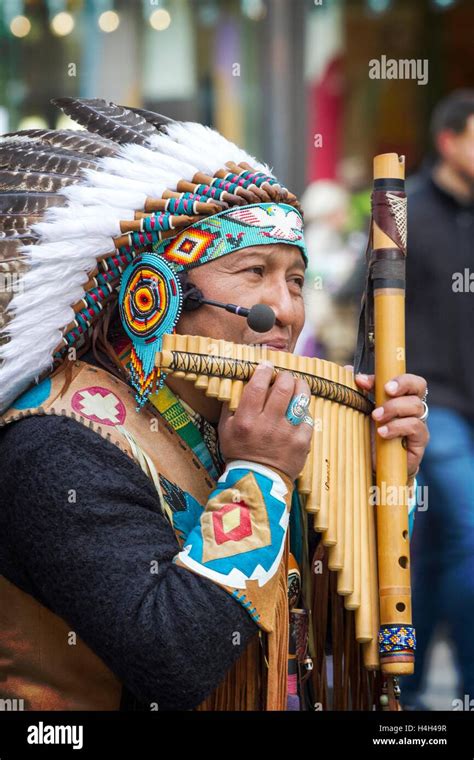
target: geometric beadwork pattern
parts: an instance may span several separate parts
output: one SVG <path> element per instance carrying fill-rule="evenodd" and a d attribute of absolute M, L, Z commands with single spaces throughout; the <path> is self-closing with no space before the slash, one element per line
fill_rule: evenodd
<path fill-rule="evenodd" d="M 221 236 L 217 233 L 203 229 L 195 229 L 189 228 L 167 245 L 165 257 L 168 262 L 179 265 L 192 265 L 199 261 L 213 245 L 215 240 Z"/>
<path fill-rule="evenodd" d="M 207 503 L 206 518 L 201 519 L 204 543 L 203 552 L 203 561 L 208 562 L 214 559 L 233 556 L 269 545 L 271 541 L 269 522 L 264 498 L 253 473 L 249 472 L 230 488 L 222 490 Z M 245 492 L 245 501 L 241 496 Z"/>
<path fill-rule="evenodd" d="M 251 518 L 248 506 L 245 502 L 241 501 L 236 503 L 226 504 L 219 510 L 213 513 L 212 517 L 214 530 L 215 540 L 217 544 L 222 544 L 228 541 L 238 541 L 252 535 L 252 529 Z"/>
<path fill-rule="evenodd" d="M 413 626 L 404 625 L 406 626 L 385 626 L 380 628 L 379 637 L 379 648 L 380 654 L 384 654 L 406 650 L 414 651 L 416 648 L 416 639 L 415 630 Z"/>
<path fill-rule="evenodd" d="M 125 420 L 126 414 L 125 406 L 117 395 L 108 389 L 97 386 L 92 386 L 81 389 L 73 394 L 71 401 L 72 409 L 81 416 L 96 423 L 111 426 L 122 425 Z"/>
<path fill-rule="evenodd" d="M 209 497 L 205 508 L 198 521 L 189 533 L 181 551 L 174 561 L 231 589 L 260 588 L 268 583 L 275 582 L 277 572 L 284 549 L 290 513 L 288 507 L 288 489 L 282 478 L 272 469 L 259 464 L 242 460 L 235 460 L 228 464 Z M 260 595 L 257 589 L 253 596 Z"/>

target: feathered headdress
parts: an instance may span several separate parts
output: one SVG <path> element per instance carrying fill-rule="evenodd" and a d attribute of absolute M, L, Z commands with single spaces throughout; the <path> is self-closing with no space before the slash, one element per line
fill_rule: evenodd
<path fill-rule="evenodd" d="M 104 101 L 63 98 L 52 101 L 88 131 L 32 129 L 4 135 L 0 142 L 0 414 L 31 384 L 60 361 L 69 347 L 81 345 L 92 324 L 99 318 L 104 307 L 118 290 L 121 320 L 132 341 L 132 383 L 142 404 L 156 381 L 154 358 L 164 332 L 172 332 L 179 318 L 183 298 L 178 273 L 249 245 L 284 242 L 299 246 L 307 264 L 299 205 L 297 198 L 278 182 L 269 169 L 212 129 L 196 123 L 181 123 L 145 110 L 121 107 Z"/>

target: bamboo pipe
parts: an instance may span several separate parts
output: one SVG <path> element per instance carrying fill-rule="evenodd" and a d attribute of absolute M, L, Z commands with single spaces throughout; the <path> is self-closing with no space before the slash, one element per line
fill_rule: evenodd
<path fill-rule="evenodd" d="M 344 547 L 343 556 L 342 567 L 338 574 L 337 585 L 337 590 L 340 595 L 347 596 L 353 593 L 354 587 L 354 566 L 353 547 L 354 543 L 353 534 L 354 527 L 353 522 L 354 501 L 353 492 L 354 452 L 353 422 L 353 418 L 356 413 L 353 409 L 349 409 L 346 422 L 346 438 L 345 442 L 346 450 L 345 493 Z"/>
<path fill-rule="evenodd" d="M 370 671 L 378 670 L 380 666 L 379 647 L 378 643 L 379 621 L 378 576 L 377 570 L 375 508 L 370 497 L 368 500 L 368 524 L 369 546 L 369 566 L 370 586 L 371 608 L 372 619 L 371 623 L 372 635 L 371 641 L 362 645 L 364 667 Z M 368 495 L 373 484 L 371 454 L 372 456 L 371 437 L 371 427 L 370 420 L 366 420 L 365 425 L 365 450 L 369 453 L 366 464 L 366 482 Z"/>
<path fill-rule="evenodd" d="M 355 612 L 355 620 L 356 640 L 360 643 L 370 642 L 373 636 L 372 623 L 373 618 L 371 607 L 371 586 L 369 552 L 369 517 L 368 510 L 369 495 L 367 487 L 367 459 L 370 452 L 367 452 L 365 445 L 365 419 L 362 414 L 358 414 L 358 439 L 357 456 L 360 476 L 359 480 L 360 488 L 360 534 L 361 538 L 360 549 L 361 577 L 361 599 L 359 608 Z"/>
<path fill-rule="evenodd" d="M 345 608 L 349 610 L 355 610 L 360 606 L 361 596 L 361 556 L 360 552 L 361 540 L 361 510 L 360 469 L 354 461 L 353 471 L 352 486 L 353 520 L 352 531 L 353 581 L 353 592 L 345 596 L 344 603 Z M 355 448 L 358 444 L 358 414 L 355 412 L 352 418 L 352 436 Z"/>
<path fill-rule="evenodd" d="M 406 539 L 408 532 L 408 506 L 405 498 L 401 504 L 391 505 L 385 497 L 395 486 L 405 496 L 407 481 L 407 455 L 400 438 L 387 441 L 376 435 L 377 485 L 379 497 L 377 508 L 377 535 L 381 629 L 394 626 L 401 630 L 412 625 L 409 545 Z M 382 406 L 388 398 L 384 386 L 387 381 L 406 371 L 405 354 L 405 293 L 404 278 L 393 281 L 379 276 L 374 282 L 375 368 L 375 394 L 377 406 Z M 374 160 L 374 182 L 385 180 L 385 193 L 392 185 L 395 190 L 400 190 L 400 180 L 404 180 L 404 159 L 393 152 L 376 156 Z M 384 227 L 385 220 L 378 207 L 373 205 L 373 257 L 377 262 L 377 251 L 388 248 L 399 251 L 398 261 L 404 263 L 405 253 Z M 414 652 L 406 650 L 394 653 L 382 653 L 380 657 L 382 672 L 392 675 L 408 675 L 414 671 Z"/>
<path fill-rule="evenodd" d="M 198 375 L 198 376 L 194 383 L 195 388 L 205 391 L 207 389 L 209 380 L 210 379 L 208 375 Z M 199 349 L 199 353 L 204 355 L 208 355 L 208 347 L 210 342 L 209 338 L 202 336 L 198 336 Z"/>
<path fill-rule="evenodd" d="M 334 446 L 332 442 L 334 430 L 331 427 L 331 421 L 336 419 L 331 410 L 332 406 L 330 401 L 325 399 L 323 405 L 322 416 L 322 443 L 321 466 L 320 507 L 314 519 L 314 529 L 319 532 L 323 532 L 327 530 L 329 526 L 330 491 L 331 483 L 332 463 L 331 456 L 334 452 Z M 334 370 L 331 364 L 322 360 L 324 374 L 334 380 Z"/>
<path fill-rule="evenodd" d="M 344 407 L 339 410 L 338 432 L 337 439 L 337 493 L 335 497 L 337 510 L 336 513 L 336 519 L 335 544 L 330 547 L 328 554 L 328 566 L 330 570 L 337 571 L 342 569 L 344 556 L 345 523 L 347 508 L 345 494 L 345 474 L 347 466 L 346 447 L 347 432 L 348 408 Z M 344 383 L 346 378 L 344 369 L 340 366 L 339 371 L 339 382 Z M 350 456 L 355 456 L 355 452 Z"/>

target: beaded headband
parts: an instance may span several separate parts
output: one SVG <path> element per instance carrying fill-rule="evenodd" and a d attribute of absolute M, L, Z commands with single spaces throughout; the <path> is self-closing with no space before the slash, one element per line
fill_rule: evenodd
<path fill-rule="evenodd" d="M 306 267 L 308 262 L 303 233 L 303 220 L 301 214 L 291 206 L 284 204 L 260 203 L 226 210 L 191 225 L 173 239 L 153 246 L 154 251 L 165 258 L 168 263 L 175 265 L 177 272 L 184 271 L 240 249 L 264 244 L 283 243 L 294 245 L 300 248 Z"/>

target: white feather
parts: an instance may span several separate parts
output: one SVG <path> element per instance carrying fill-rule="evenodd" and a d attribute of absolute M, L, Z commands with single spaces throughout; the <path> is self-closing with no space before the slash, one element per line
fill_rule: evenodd
<path fill-rule="evenodd" d="M 61 224 L 68 219 L 81 219 L 85 217 L 108 216 L 124 220 L 133 220 L 135 211 L 130 208 L 122 208 L 106 205 L 98 205 L 84 206 L 78 203 L 71 203 L 67 206 L 60 207 L 54 206 L 48 209 L 43 218 L 44 222 L 55 223 Z"/>
<path fill-rule="evenodd" d="M 142 183 L 142 185 L 150 188 L 155 194 L 158 193 L 160 187 L 175 187 L 182 177 L 181 172 L 149 167 L 136 166 L 129 162 L 122 159 L 112 158 L 106 158 L 104 161 L 104 167 L 107 173 L 97 173 L 97 177 L 93 176 L 93 181 L 96 186 L 100 185 L 104 185 L 104 181 L 107 182 L 107 186 L 112 186 L 112 180 L 118 177 L 123 180 Z"/>
<path fill-rule="evenodd" d="M 162 172 L 169 170 L 175 173 L 179 173 L 182 178 L 191 178 L 196 170 L 194 161 L 188 162 L 177 159 L 162 153 L 160 154 L 143 146 L 135 144 L 122 145 L 119 154 L 135 164 L 145 167 L 153 167 Z"/>
<path fill-rule="evenodd" d="M 90 261 L 94 262 L 98 257 L 112 249 L 110 237 L 87 237 L 79 241 L 74 239 L 60 242 L 53 242 L 24 246 L 22 252 L 27 260 L 33 265 L 32 269 L 25 274 L 25 279 L 32 276 L 32 272 L 42 269 L 46 270 L 46 266 L 62 265 L 66 272 L 70 266 L 87 271 L 90 266 Z"/>
<path fill-rule="evenodd" d="M 92 170 L 85 170 L 86 183 L 90 186 L 96 188 L 111 190 L 120 190 L 130 192 L 141 192 L 148 196 L 160 197 L 164 191 L 169 186 L 167 181 L 168 177 L 161 177 L 156 174 L 153 178 L 144 178 L 140 180 L 125 178 L 118 175 L 99 172 Z"/>
<path fill-rule="evenodd" d="M 111 205 L 114 207 L 127 207 L 139 210 L 143 210 L 147 197 L 147 193 L 140 191 L 129 191 L 118 189 L 112 189 L 96 188 L 85 185 L 78 184 L 64 188 L 59 192 L 72 202 L 85 206 L 96 205 Z"/>
<path fill-rule="evenodd" d="M 1 333 L 9 336 L 11 340 L 0 347 L 0 359 L 5 360 L 0 369 L 0 410 L 5 410 L 18 395 L 37 377 L 51 366 L 53 352 L 61 340 L 62 329 L 75 318 L 72 306 L 84 296 L 83 287 L 96 263 L 97 250 L 110 250 L 110 239 L 93 239 L 83 240 L 25 246 L 24 254 L 32 266 L 20 281 L 21 288 L 9 304 L 8 312 L 15 315 Z"/>
<path fill-rule="evenodd" d="M 97 214 L 93 216 L 87 216 L 76 219 L 68 219 L 63 222 L 56 223 L 42 222 L 32 225 L 32 229 L 37 233 L 41 235 L 42 240 L 47 241 L 66 241 L 71 238 L 85 237 L 106 236 L 114 237 L 121 235 L 120 224 L 120 217 L 112 216 L 105 214 L 99 215 Z M 109 246 L 112 247 L 112 241 Z"/>
<path fill-rule="evenodd" d="M 169 125 L 168 131 L 171 137 L 195 152 L 196 157 L 209 156 L 210 164 L 210 170 L 212 174 L 220 168 L 224 168 L 226 162 L 230 160 L 236 163 L 247 162 L 258 171 L 270 173 L 269 167 L 259 162 L 253 157 L 217 132 L 209 127 L 193 122 L 186 122 L 182 124 L 178 123 Z"/>
<path fill-rule="evenodd" d="M 52 367 L 52 356 L 61 339 L 61 332 L 54 329 L 52 325 L 45 324 L 45 329 L 41 337 L 41 343 L 33 343 L 29 335 L 9 344 L 14 349 L 10 357 L 0 369 L 0 411 L 5 411 L 19 395 L 25 391 L 32 382 L 37 381 L 40 375 Z M 3 349 L 1 355 L 4 355 Z"/>
<path fill-rule="evenodd" d="M 10 341 L 0 347 L 0 359 L 6 360 L 0 368 L 0 410 L 4 411 L 20 393 L 24 391 L 40 374 L 51 366 L 53 352 L 60 342 L 63 328 L 74 319 L 74 312 L 70 304 L 79 301 L 83 294 L 83 289 L 70 278 L 65 292 L 58 291 L 55 281 L 50 280 L 42 283 L 42 299 L 48 303 L 39 310 L 25 294 L 18 294 L 10 305 L 9 311 L 15 312 L 15 317 L 3 332 L 10 336 Z M 83 272 L 79 280 L 84 281 Z"/>
<path fill-rule="evenodd" d="M 186 146 L 179 144 L 165 135 L 161 134 L 152 137 L 150 139 L 157 152 L 174 158 L 178 161 L 184 161 L 193 165 L 193 172 L 187 177 L 189 181 L 197 170 L 209 173 L 211 170 L 211 165 L 202 160 L 202 156 L 198 156 Z"/>

